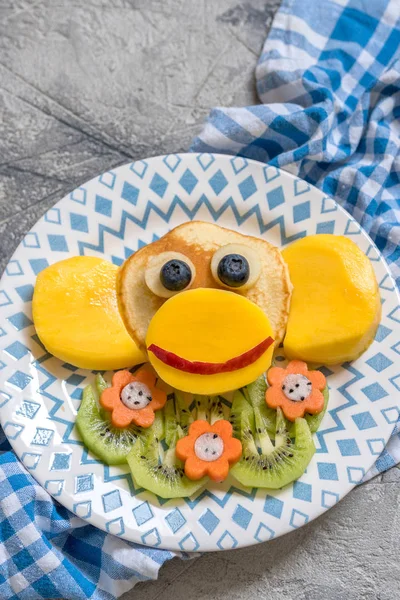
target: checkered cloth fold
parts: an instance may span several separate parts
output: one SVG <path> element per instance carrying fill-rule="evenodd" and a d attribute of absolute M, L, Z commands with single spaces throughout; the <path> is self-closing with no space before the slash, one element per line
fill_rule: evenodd
<path fill-rule="evenodd" d="M 99 530 L 74 515 L 52 499 L 24 468 L 11 450 L 8 442 L 0 429 L 0 540 L 0 600 L 32 600 L 55 599 L 76 600 L 113 600 L 141 581 L 156 579 L 161 565 L 175 555 L 171 552 L 154 549 L 128 542 Z"/>
<path fill-rule="evenodd" d="M 262 104 L 246 108 L 214 109 L 204 130 L 194 142 L 191 150 L 238 154 L 281 167 L 305 179 L 333 197 L 355 216 L 371 235 L 389 263 L 399 285 L 400 279 L 399 177 L 400 172 L 398 119 L 400 115 L 399 21 L 400 5 L 398 0 L 325 0 L 321 2 L 306 0 L 285 0 L 275 19 L 257 67 L 257 87 Z M 173 556 L 170 552 L 139 546 L 95 529 L 56 503 L 35 481 L 16 458 L 2 432 L 0 438 L 0 598 L 6 600 L 39 600 L 53 598 L 73 600 L 112 600 L 128 590 L 139 581 L 156 578 L 160 565 Z M 372 473 L 381 472 L 400 461 L 399 426 Z"/>

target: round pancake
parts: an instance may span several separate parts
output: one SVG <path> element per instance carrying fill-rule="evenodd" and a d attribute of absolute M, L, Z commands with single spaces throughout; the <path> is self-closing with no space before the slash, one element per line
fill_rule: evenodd
<path fill-rule="evenodd" d="M 126 260 L 120 268 L 117 280 L 117 293 L 120 312 L 128 332 L 141 349 L 145 349 L 145 338 L 150 321 L 156 312 L 166 300 L 155 295 L 145 284 L 145 271 L 152 257 L 162 252 L 171 251 L 179 252 L 190 258 L 196 269 L 196 274 L 190 289 L 202 287 L 225 289 L 214 280 L 211 271 L 211 259 L 216 250 L 227 244 L 245 244 L 257 252 L 261 263 L 261 273 L 253 287 L 244 291 L 232 290 L 246 297 L 260 307 L 268 317 L 275 335 L 275 343 L 279 344 L 284 337 L 289 311 L 292 287 L 287 267 L 278 248 L 263 239 L 243 235 L 234 231 L 209 223 L 198 221 L 191 221 L 183 224 L 175 228 L 158 240 L 139 250 Z"/>

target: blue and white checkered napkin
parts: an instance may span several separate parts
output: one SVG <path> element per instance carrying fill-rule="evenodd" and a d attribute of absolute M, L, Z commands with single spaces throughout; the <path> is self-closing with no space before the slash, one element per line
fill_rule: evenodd
<path fill-rule="evenodd" d="M 138 582 L 157 578 L 160 566 L 167 560 L 177 555 L 167 551 L 154 549 L 128 542 L 99 530 L 74 515 L 53 500 L 45 490 L 39 486 L 17 459 L 0 428 L 0 600 L 35 600 L 52 599 L 75 600 L 112 600 L 130 589 Z"/>
<path fill-rule="evenodd" d="M 400 0 L 327 0 L 312 3 L 308 0 L 284 0 L 274 20 L 256 69 L 257 90 L 262 104 L 243 108 L 214 108 L 201 134 L 194 141 L 191 151 L 235 154 L 280 167 L 311 183 L 338 202 L 355 217 L 370 235 L 387 260 L 399 288 L 400 281 Z M 363 481 L 383 472 L 400 462 L 400 420 L 386 448 Z"/>
<path fill-rule="evenodd" d="M 214 109 L 203 131 L 194 142 L 192 150 L 238 154 L 282 167 L 309 181 L 340 202 L 371 235 L 391 266 L 398 285 L 400 281 L 400 235 L 399 216 L 400 180 L 400 140 L 396 120 L 400 118 L 399 0 L 327 0 L 320 2 L 305 0 L 285 0 L 274 21 L 257 68 L 257 86 L 262 105 L 244 108 Z M 0 582 L 0 598 L 6 600 L 39 600 L 53 598 L 73 600 L 112 600 L 131 588 L 139 581 L 156 578 L 160 565 L 173 556 L 170 552 L 152 549 L 127 542 L 98 530 L 62 508 L 39 486 L 19 462 L 1 432 L 0 439 Z M 383 471 L 400 461 L 399 428 L 369 476 Z"/>

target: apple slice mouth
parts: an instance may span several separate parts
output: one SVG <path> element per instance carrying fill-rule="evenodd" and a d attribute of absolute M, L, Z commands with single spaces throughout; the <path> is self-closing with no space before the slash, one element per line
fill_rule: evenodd
<path fill-rule="evenodd" d="M 246 367 L 258 360 L 264 353 L 274 342 L 273 338 L 269 336 L 253 348 L 240 355 L 221 363 L 213 363 L 197 361 L 191 361 L 181 357 L 174 353 L 164 349 L 152 343 L 148 348 L 148 351 L 153 353 L 160 361 L 169 366 L 188 373 L 203 375 L 209 375 L 230 372 Z"/>

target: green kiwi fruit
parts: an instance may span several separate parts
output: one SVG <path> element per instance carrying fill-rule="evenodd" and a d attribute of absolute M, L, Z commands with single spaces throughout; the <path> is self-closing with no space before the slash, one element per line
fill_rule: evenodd
<path fill-rule="evenodd" d="M 170 394 L 166 403 L 163 410 L 165 423 L 165 441 L 168 447 L 174 444 L 174 440 L 176 440 L 177 434 L 178 422 L 176 417 L 175 408 L 175 403 L 174 394 Z"/>
<path fill-rule="evenodd" d="M 194 395 L 194 404 L 196 412 L 196 419 L 205 420 L 209 421 L 212 425 L 216 421 L 224 418 L 223 406 L 222 404 L 221 397 L 217 396 L 210 396 Z"/>
<path fill-rule="evenodd" d="M 100 397 L 103 391 L 109 386 L 105 379 L 103 377 L 101 373 L 97 373 L 95 380 L 95 385 L 98 396 Z"/>
<path fill-rule="evenodd" d="M 312 433 L 314 433 L 318 430 L 324 416 L 326 412 L 329 400 L 329 389 L 327 385 L 322 391 L 324 398 L 324 406 L 321 412 L 317 414 L 313 415 L 309 414 L 305 415 L 305 419 L 306 419 Z"/>
<path fill-rule="evenodd" d="M 194 395 L 194 402 L 196 413 L 196 419 L 199 420 L 208 420 L 208 410 L 209 398 L 208 396 L 198 395 Z"/>
<path fill-rule="evenodd" d="M 192 481 L 185 476 L 183 468 L 183 463 L 177 459 L 175 452 L 175 446 L 171 446 L 165 453 L 161 461 L 160 450 L 160 446 L 154 435 L 150 435 L 147 443 L 139 442 L 132 449 L 127 458 L 128 463 L 132 473 L 132 476 L 137 486 L 142 487 L 165 499 L 187 497 L 192 495 L 206 483 L 206 478 L 196 481 Z M 176 429 L 182 431 L 178 425 Z"/>
<path fill-rule="evenodd" d="M 254 409 L 262 407 L 264 422 L 265 420 L 264 426 L 269 430 L 267 431 L 275 433 L 276 410 L 269 408 L 266 404 L 265 397 L 267 386 L 264 375 L 262 375 L 253 382 L 244 388 L 244 393 L 249 402 Z"/>
<path fill-rule="evenodd" d="M 162 410 L 155 411 L 155 418 L 153 423 L 151 427 L 146 429 L 141 429 L 141 437 L 146 437 L 150 432 L 155 434 L 154 435 L 158 440 L 162 440 L 165 435 L 165 420 L 164 415 Z"/>
<path fill-rule="evenodd" d="M 180 425 L 184 435 L 187 435 L 189 426 L 193 422 L 193 418 L 189 406 L 181 392 L 175 390 L 174 394 L 175 398 L 175 409 L 176 417 Z"/>
<path fill-rule="evenodd" d="M 102 376 L 97 376 L 96 381 L 96 390 L 90 385 L 84 389 L 82 401 L 77 415 L 76 424 L 79 432 L 87 448 L 107 464 L 112 465 L 121 464 L 126 462 L 126 458 L 138 438 L 142 436 L 143 430 L 133 425 L 124 429 L 115 428 L 110 421 L 109 414 L 101 408 L 98 402 L 98 395 L 97 390 L 107 387 Z"/>
<path fill-rule="evenodd" d="M 275 439 L 274 444 L 268 434 L 266 425 L 268 420 L 267 408 L 265 404 L 254 408 L 255 427 L 256 431 L 254 437 L 247 432 L 241 439 L 243 446 L 243 454 L 241 460 L 231 469 L 231 473 L 243 486 L 276 489 L 280 488 L 299 478 L 303 474 L 315 451 L 315 447 L 307 421 L 303 419 L 296 419 L 294 426 L 294 442 L 289 436 L 286 420 L 283 416 L 281 409 L 277 409 L 275 429 Z"/>
<path fill-rule="evenodd" d="M 253 440 L 254 428 L 254 413 L 252 407 L 246 399 L 242 391 L 239 390 L 234 393 L 229 420 L 233 428 L 233 435 L 242 441 L 248 437 Z"/>
<path fill-rule="evenodd" d="M 159 443 L 161 439 L 151 427 L 148 432 L 132 449 L 127 458 L 135 483 L 138 487 L 142 487 L 165 499 L 191 496 L 206 483 L 206 478 L 196 481 L 189 480 L 184 473 L 183 464 L 176 456 L 175 449 L 178 440 L 187 434 L 188 428 L 193 419 L 191 412 L 184 397 L 176 391 L 169 395 L 167 402 L 163 410 L 164 430 L 164 436 L 163 443 Z"/>
<path fill-rule="evenodd" d="M 219 420 L 224 419 L 224 415 L 222 402 L 220 396 L 210 396 L 209 399 L 208 406 L 209 422 L 212 424 Z"/>

